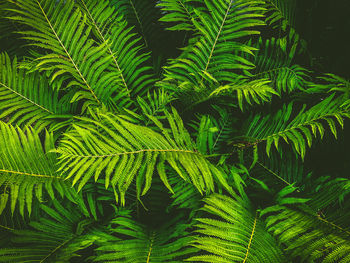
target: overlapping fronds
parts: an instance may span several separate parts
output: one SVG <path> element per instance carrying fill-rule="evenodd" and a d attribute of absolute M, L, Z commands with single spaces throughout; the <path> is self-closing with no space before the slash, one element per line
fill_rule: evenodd
<path fill-rule="evenodd" d="M 20 126 L 30 125 L 38 132 L 56 122 L 58 121 L 52 118 L 59 115 L 68 114 L 71 110 L 71 105 L 64 98 L 59 99 L 59 95 L 57 91 L 52 90 L 47 79 L 36 72 L 30 74 L 27 70 L 18 68 L 17 58 L 15 58 L 12 63 L 7 53 L 2 53 L 0 56 L 0 119 Z M 51 117 L 50 120 L 46 118 Z"/>
<path fill-rule="evenodd" d="M 80 213 L 79 209 L 68 206 L 64 206 L 54 199 L 52 207 L 41 205 L 43 214 L 39 221 L 33 221 L 29 223 L 30 228 L 26 230 L 13 230 L 14 235 L 13 241 L 17 247 L 6 247 L 0 249 L 0 262 L 59 262 L 64 263 L 77 256 L 76 252 L 90 246 L 99 236 L 86 233 L 93 220 L 85 217 Z"/>
<path fill-rule="evenodd" d="M 205 2 L 205 8 L 201 9 L 195 9 L 195 13 L 198 17 L 198 21 L 193 21 L 199 35 L 193 45 L 189 45 L 178 59 L 172 60 L 169 66 L 165 67 L 165 79 L 159 84 L 169 89 L 180 90 L 193 90 L 197 91 L 208 90 L 212 91 L 211 86 L 217 87 L 229 83 L 234 82 L 238 76 L 237 72 L 250 69 L 254 66 L 246 59 L 239 54 L 244 53 L 252 53 L 253 48 L 239 42 L 240 38 L 260 33 L 254 27 L 264 24 L 260 19 L 261 15 L 257 11 L 263 9 L 260 5 L 262 1 L 253 1 L 239 0 L 237 1 L 229 0 L 219 2 L 210 0 Z"/>
<path fill-rule="evenodd" d="M 198 250 L 189 246 L 192 238 L 189 234 L 189 225 L 184 222 L 178 217 L 163 225 L 155 229 L 152 229 L 133 220 L 128 216 L 121 216 L 112 220 L 108 228 L 111 237 L 106 236 L 104 241 L 98 241 L 98 247 L 96 250 L 98 254 L 93 260 L 95 262 L 133 262 L 137 263 L 146 262 L 152 263 L 161 262 L 167 262 L 178 263 L 183 262 L 185 257 Z"/>
<path fill-rule="evenodd" d="M 126 93 L 134 98 L 138 95 L 145 95 L 150 89 L 155 81 L 151 68 L 147 63 L 150 57 L 148 53 L 142 52 L 143 48 L 139 37 L 132 30 L 124 19 L 121 10 L 110 7 L 108 1 L 88 0 L 78 0 L 79 3 L 83 11 L 92 25 L 93 31 L 101 44 L 102 45 L 107 47 L 106 50 L 108 54 L 112 57 L 112 64 L 120 79 L 119 84 Z"/>
<path fill-rule="evenodd" d="M 22 31 L 23 37 L 31 42 L 35 46 L 42 48 L 48 52 L 44 55 L 39 56 L 35 61 L 35 69 L 48 71 L 51 76 L 51 80 L 59 81 L 60 85 L 64 80 L 67 85 L 61 85 L 68 89 L 76 88 L 76 92 L 71 101 L 77 101 L 82 99 L 86 102 L 85 107 L 91 104 L 95 105 L 108 104 L 112 99 L 116 103 L 125 91 L 118 89 L 120 76 L 116 71 L 110 70 L 110 66 L 113 61 L 113 57 L 108 52 L 108 45 L 104 43 L 98 46 L 90 36 L 91 27 L 87 26 L 87 17 L 76 9 L 74 1 L 70 0 L 66 1 L 30 0 L 15 1 L 18 8 L 13 10 L 17 15 L 11 18 L 33 28 L 29 30 Z"/>
<path fill-rule="evenodd" d="M 214 177 L 228 189 L 221 171 L 207 161 L 205 157 L 196 150 L 188 132 L 184 129 L 182 121 L 175 111 L 171 114 L 166 114 L 171 128 L 171 132 L 164 128 L 157 119 L 153 119 L 160 129 L 161 133 L 152 130 L 152 129 L 134 124 L 120 116 L 110 114 L 98 116 L 98 121 L 86 118 L 79 118 L 79 123 L 73 125 L 73 129 L 65 134 L 57 151 L 60 155 L 60 170 L 67 178 L 73 178 L 73 185 L 79 181 L 78 189 L 82 188 L 92 176 L 97 180 L 101 174 L 105 174 L 104 178 L 106 187 L 110 185 L 116 188 L 120 195 L 122 204 L 124 201 L 124 195 L 129 186 L 136 176 L 137 197 L 139 197 L 147 192 L 151 185 L 153 173 L 157 171 L 164 184 L 172 191 L 166 176 L 165 163 L 169 164 L 179 175 L 184 180 L 193 183 L 200 192 L 214 191 Z"/>
<path fill-rule="evenodd" d="M 24 216 L 24 208 L 26 207 L 30 215 L 34 197 L 42 202 L 46 197 L 43 190 L 48 193 L 51 198 L 54 199 L 54 192 L 58 192 L 61 195 L 68 195 L 73 190 L 68 183 L 63 180 L 56 172 L 56 154 L 49 151 L 54 149 L 54 143 L 51 135 L 47 133 L 45 139 L 45 144 L 43 149 L 40 138 L 36 132 L 29 128 L 22 130 L 2 122 L 0 122 L 0 180 L 1 192 L 0 199 L 1 206 L 0 213 L 4 209 L 8 200 L 10 200 L 11 213 L 13 213 L 18 202 L 20 214 Z"/>
<path fill-rule="evenodd" d="M 319 133 L 322 139 L 325 129 L 324 124 L 327 123 L 331 131 L 335 137 L 337 136 L 336 121 L 343 127 L 343 118 L 350 118 L 348 111 L 341 107 L 344 100 L 342 97 L 334 97 L 334 93 L 306 111 L 304 106 L 295 117 L 292 117 L 293 104 L 286 105 L 273 116 L 269 115 L 263 117 L 260 115 L 255 115 L 247 122 L 248 126 L 245 134 L 254 144 L 262 141 L 266 141 L 266 151 L 268 155 L 273 143 L 278 151 L 278 149 L 280 138 L 283 138 L 285 142 L 292 144 L 297 153 L 304 157 L 306 149 L 306 145 L 311 146 L 312 142 L 312 137 L 317 135 Z"/>
<path fill-rule="evenodd" d="M 350 231 L 342 228 L 329 221 L 316 213 L 312 215 L 301 210 L 292 209 L 282 206 L 274 206 L 264 210 L 263 214 L 267 216 L 266 221 L 268 229 L 285 247 L 286 254 L 300 262 L 345 263 L 350 261 Z"/>
<path fill-rule="evenodd" d="M 202 217 L 197 219 L 198 223 L 196 225 L 198 235 L 193 243 L 193 245 L 201 250 L 198 256 L 191 257 L 187 260 L 191 262 L 220 262 L 224 263 L 241 262 L 285 262 L 283 254 L 275 240 L 266 230 L 264 224 L 255 211 L 246 203 L 238 197 L 234 199 L 223 195 L 216 194 L 204 199 L 205 203 L 203 210 L 209 213 L 212 217 Z"/>
<path fill-rule="evenodd" d="M 295 57 L 299 50 L 299 38 L 295 34 L 291 33 L 289 35 L 283 38 L 271 38 L 264 41 L 260 37 L 256 48 L 259 50 L 255 56 L 253 62 L 256 67 L 248 75 L 253 79 L 265 78 L 270 80 L 272 82 L 271 86 L 281 94 L 283 92 L 302 91 L 306 90 L 307 82 L 310 78 L 308 70 L 298 65 L 293 63 Z"/>

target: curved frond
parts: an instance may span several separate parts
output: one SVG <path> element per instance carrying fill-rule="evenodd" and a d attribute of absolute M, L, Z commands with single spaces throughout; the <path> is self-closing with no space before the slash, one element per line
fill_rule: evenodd
<path fill-rule="evenodd" d="M 54 200 L 52 207 L 41 205 L 44 214 L 39 221 L 33 221 L 29 223 L 30 228 L 25 230 L 13 230 L 14 236 L 13 240 L 17 247 L 5 248 L 0 248 L 0 262 L 50 262 L 65 263 L 77 256 L 76 252 L 92 245 L 98 236 L 92 234 L 86 233 L 89 226 L 93 221 L 83 216 L 78 209 L 61 205 L 58 201 Z"/>
<path fill-rule="evenodd" d="M 112 97 L 115 101 L 122 96 L 123 91 L 118 89 L 119 83 L 119 73 L 109 69 L 113 60 L 111 55 L 107 52 L 108 47 L 105 43 L 97 47 L 94 42 L 90 37 L 91 27 L 87 26 L 87 17 L 74 7 L 74 1 L 70 0 L 66 1 L 30 0 L 21 0 L 16 2 L 18 9 L 14 10 L 18 15 L 11 18 L 31 27 L 32 30 L 23 31 L 24 38 L 30 40 L 35 45 L 50 52 L 35 59 L 35 67 L 40 71 L 45 70 L 51 73 L 51 81 L 57 79 L 61 83 L 65 81 L 68 83 L 65 88 L 76 88 L 76 92 L 71 101 L 77 101 L 82 99 L 86 102 L 85 107 L 90 104 L 100 105 L 102 103 L 108 104 Z"/>
<path fill-rule="evenodd" d="M 153 173 L 157 171 L 161 179 L 171 192 L 173 192 L 167 178 L 164 164 L 169 164 L 179 175 L 184 180 L 192 183 L 201 193 L 214 191 L 214 177 L 229 190 L 230 188 L 225 182 L 224 176 L 220 170 L 208 162 L 206 158 L 196 150 L 190 136 L 183 126 L 182 121 L 175 111 L 173 115 L 167 114 L 168 121 L 171 127 L 171 134 L 167 131 L 157 119 L 153 119 L 158 126 L 162 133 L 157 132 L 149 128 L 134 124 L 123 118 L 110 114 L 98 116 L 98 121 L 81 117 L 79 124 L 73 125 L 73 129 L 65 134 L 57 151 L 60 155 L 60 170 L 68 178 L 73 178 L 73 185 L 79 181 L 78 189 L 82 188 L 91 177 L 98 179 L 101 174 L 105 175 L 105 187 L 111 185 L 117 189 L 120 195 L 122 204 L 124 203 L 124 194 L 136 176 L 137 198 L 146 193 L 151 185 Z"/>
<path fill-rule="evenodd" d="M 204 199 L 205 203 L 203 210 L 213 216 L 198 218 L 196 226 L 198 235 L 193 243 L 193 245 L 201 250 L 200 255 L 191 257 L 186 261 L 195 262 L 219 262 L 223 263 L 242 262 L 246 263 L 251 262 L 285 262 L 283 254 L 275 240 L 266 230 L 264 224 L 258 216 L 258 212 L 255 212 L 249 207 L 238 197 L 234 199 L 219 194 L 216 194 Z"/>
<path fill-rule="evenodd" d="M 68 115 L 71 110 L 71 106 L 64 98 L 59 100 L 59 95 L 57 91 L 53 91 L 45 77 L 37 73 L 38 72 L 30 73 L 24 69 L 19 69 L 16 57 L 11 63 L 10 59 L 6 53 L 2 53 L 0 56 L 0 119 L 2 119 L 9 123 L 13 123 L 19 126 L 31 125 L 38 132 L 39 132 L 46 127 L 58 122 L 52 118 L 59 115 Z"/>
<path fill-rule="evenodd" d="M 319 133 L 322 139 L 325 130 L 324 123 L 328 123 L 329 128 L 335 137 L 337 136 L 336 123 L 337 121 L 343 128 L 343 118 L 349 118 L 349 112 L 345 109 L 341 107 L 343 100 L 341 97 L 335 98 L 333 94 L 308 110 L 305 111 L 305 105 L 303 108 L 294 118 L 291 117 L 293 108 L 292 103 L 285 107 L 273 116 L 269 115 L 263 117 L 259 115 L 256 115 L 247 122 L 248 126 L 246 129 L 246 137 L 254 143 L 258 143 L 262 141 L 266 141 L 266 151 L 268 156 L 273 143 L 278 151 L 278 147 L 280 139 L 283 138 L 285 142 L 292 144 L 297 153 L 304 157 L 306 149 L 306 145 L 311 146 L 312 142 L 312 137 L 317 135 Z"/>
<path fill-rule="evenodd" d="M 188 225 L 180 219 L 171 221 L 155 229 L 151 229 L 146 226 L 136 222 L 128 216 L 118 217 L 112 220 L 108 228 L 111 237 L 106 236 L 105 240 L 99 241 L 97 250 L 98 256 L 94 257 L 93 262 L 99 262 L 144 263 L 168 262 L 179 263 L 190 254 L 197 250 L 189 246 L 192 239 L 189 234 Z"/>
<path fill-rule="evenodd" d="M 45 140 L 45 147 L 43 148 L 38 134 L 29 128 L 23 130 L 4 123 L 0 121 L 0 186 L 2 187 L 1 202 L 1 210 L 6 206 L 7 200 L 11 200 L 11 212 L 13 213 L 18 202 L 20 214 L 24 216 L 24 208 L 27 207 L 28 213 L 31 214 L 32 202 L 35 197 L 41 202 L 43 198 L 43 188 L 53 200 L 54 197 L 55 190 L 62 196 L 67 195 L 72 191 L 70 185 L 61 178 L 56 172 L 56 153 L 49 152 L 54 148 L 54 143 L 51 135 L 47 133 Z"/>

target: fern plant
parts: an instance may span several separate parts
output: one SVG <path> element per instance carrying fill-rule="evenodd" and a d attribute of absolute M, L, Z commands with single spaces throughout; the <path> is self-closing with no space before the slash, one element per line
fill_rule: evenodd
<path fill-rule="evenodd" d="M 304 60 L 306 45 L 297 32 L 296 1 L 258 0 L 102 0 L 0 0 L 0 40 L 10 41 L 0 51 L 0 262 L 251 262 L 350 262 L 349 200 L 350 182 L 344 169 L 320 173 L 313 157 L 336 139 L 345 144 L 349 114 L 349 81 L 335 73 L 315 73 Z"/>

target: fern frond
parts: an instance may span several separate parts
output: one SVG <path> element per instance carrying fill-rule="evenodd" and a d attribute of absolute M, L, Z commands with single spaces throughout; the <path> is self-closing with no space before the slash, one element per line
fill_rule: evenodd
<path fill-rule="evenodd" d="M 13 230 L 14 236 L 13 240 L 17 247 L 0 248 L 0 262 L 69 262 L 71 258 L 78 256 L 76 252 L 92 245 L 95 240 L 99 238 L 97 235 L 87 233 L 87 230 L 93 221 L 83 216 L 78 209 L 68 206 L 64 206 L 54 199 L 52 207 L 41 205 L 44 214 L 39 221 L 33 221 L 29 223 L 30 228 L 25 230 Z"/>
<path fill-rule="evenodd" d="M 341 97 L 335 98 L 333 94 L 305 112 L 305 107 L 292 119 L 292 111 L 293 107 L 292 103 L 285 107 L 273 116 L 270 115 L 263 117 L 256 115 L 247 122 L 248 126 L 246 130 L 246 135 L 254 144 L 262 141 L 266 141 L 266 153 L 269 155 L 272 144 L 274 144 L 277 150 L 281 137 L 287 143 L 291 142 L 297 153 L 304 157 L 306 149 L 306 145 L 311 146 L 312 142 L 312 137 L 317 135 L 318 132 L 322 139 L 325 129 L 323 122 L 327 123 L 331 131 L 335 137 L 337 136 L 336 123 L 337 121 L 343 128 L 343 118 L 350 118 L 349 114 L 347 110 L 341 107 L 343 100 Z"/>
<path fill-rule="evenodd" d="M 267 0 L 265 1 L 266 7 L 266 23 L 274 28 L 280 28 L 285 31 L 288 25 L 289 26 L 295 28 L 296 6 L 296 0 Z"/>
<path fill-rule="evenodd" d="M 155 229 L 151 229 L 148 227 L 132 220 L 130 216 L 114 218 L 110 223 L 108 229 L 111 236 L 106 238 L 103 242 L 99 241 L 97 250 L 98 256 L 94 257 L 93 262 L 133 262 L 137 263 L 146 262 L 168 262 L 179 263 L 190 254 L 197 250 L 188 246 L 192 239 L 188 230 L 189 226 L 178 217 L 163 225 Z"/>
<path fill-rule="evenodd" d="M 205 157 L 196 151 L 195 147 L 179 116 L 174 111 L 173 115 L 168 114 L 167 118 L 171 127 L 171 135 L 158 120 L 153 119 L 163 134 L 156 132 L 149 128 L 137 125 L 125 120 L 122 116 L 118 117 L 111 114 L 104 115 L 100 113 L 98 121 L 86 118 L 79 118 L 79 122 L 73 125 L 73 129 L 65 134 L 57 151 L 60 155 L 60 170 L 67 178 L 73 178 L 73 185 L 79 181 L 79 191 L 93 175 L 96 181 L 104 172 L 106 188 L 111 185 L 117 189 L 120 195 L 122 204 L 124 204 L 124 195 L 136 175 L 137 198 L 146 193 L 151 185 L 153 173 L 156 170 L 164 184 L 173 192 L 167 178 L 164 165 L 168 164 L 180 175 L 183 180 L 193 183 L 200 192 L 213 191 L 214 187 L 213 178 L 217 178 L 227 189 L 231 189 L 225 182 L 222 172 L 207 161 Z"/>
<path fill-rule="evenodd" d="M 24 216 L 24 208 L 27 207 L 28 213 L 31 214 L 32 203 L 35 197 L 41 202 L 43 198 L 43 189 L 47 192 L 52 199 L 54 199 L 54 192 L 58 192 L 62 196 L 68 194 L 73 191 L 68 183 L 64 181 L 56 172 L 56 154 L 49 151 L 54 150 L 54 143 L 51 135 L 47 133 L 45 139 L 45 147 L 43 148 L 39 136 L 33 129 L 27 128 L 23 130 L 4 123 L 0 121 L 0 185 L 3 189 L 3 193 L 1 196 L 1 208 L 5 207 L 7 199 L 11 200 L 11 212 L 13 213 L 18 202 L 20 215 Z"/>
<path fill-rule="evenodd" d="M 266 218 L 266 223 L 269 230 L 285 247 L 286 253 L 292 258 L 296 259 L 300 262 L 339 262 L 346 263 L 350 255 L 350 233 L 348 230 L 337 227 L 336 225 L 316 214 L 314 215 L 299 210 L 295 210 L 281 206 L 275 206 L 265 209 L 262 213 L 267 216 Z"/>
<path fill-rule="evenodd" d="M 2 119 L 9 123 L 13 123 L 19 126 L 31 125 L 37 132 L 40 132 L 43 128 L 48 127 L 57 122 L 53 117 L 60 117 L 57 115 L 65 115 L 69 116 L 72 106 L 63 98 L 59 99 L 59 95 L 57 91 L 53 91 L 50 87 L 48 82 L 44 76 L 42 76 L 36 72 L 30 74 L 27 70 L 18 68 L 17 58 L 15 58 L 12 63 L 7 53 L 2 53 L 0 56 L 0 119 Z"/>
<path fill-rule="evenodd" d="M 195 11 L 195 4 L 199 5 L 202 1 L 194 0 L 175 0 L 177 1 L 169 0 L 161 0 L 157 5 L 164 13 L 164 14 L 159 21 L 171 23 L 175 25 L 167 27 L 168 30 L 178 31 L 195 31 L 195 26 L 194 24 L 198 17 Z"/>
<path fill-rule="evenodd" d="M 99 46 L 95 46 L 95 42 L 90 38 L 91 27 L 87 26 L 87 17 L 74 7 L 74 1 L 70 0 L 66 1 L 30 0 L 16 1 L 17 9 L 12 10 L 19 15 L 11 17 L 12 19 L 29 26 L 33 29 L 21 32 L 27 40 L 31 41 L 33 45 L 48 51 L 50 53 L 38 57 L 34 62 L 36 69 L 48 71 L 51 76 L 51 81 L 57 79 L 58 83 L 67 82 L 66 88 L 75 88 L 76 92 L 71 101 L 77 101 L 83 99 L 85 103 L 83 110 L 90 104 L 99 105 L 102 103 L 108 104 L 111 99 L 117 101 L 122 95 L 123 91 L 118 90 L 119 83 L 119 77 L 118 72 L 109 70 L 110 64 L 114 61 L 107 51 L 108 47 L 105 43 Z"/>
<path fill-rule="evenodd" d="M 283 92 L 290 92 L 299 90 L 304 91 L 307 85 L 307 81 L 311 78 L 309 75 L 310 71 L 298 65 L 293 63 L 297 52 L 299 48 L 299 38 L 292 33 L 289 34 L 289 35 L 283 38 L 273 38 L 263 41 L 261 37 L 256 47 L 259 50 L 255 56 L 253 62 L 256 67 L 247 75 L 253 79 L 265 78 L 270 80 L 275 90 L 280 94 Z"/>
<path fill-rule="evenodd" d="M 202 217 L 197 219 L 198 223 L 196 224 L 198 236 L 196 236 L 193 245 L 201 250 L 200 255 L 191 257 L 186 261 L 195 262 L 224 262 L 228 263 L 233 262 L 284 262 L 284 257 L 279 247 L 272 236 L 266 230 L 264 224 L 258 217 L 258 212 L 254 212 L 245 202 L 238 197 L 234 199 L 219 194 L 216 194 L 204 199 L 205 203 L 203 210 L 209 213 L 211 217 Z"/>
<path fill-rule="evenodd" d="M 241 38 L 249 35 L 260 34 L 254 27 L 264 24 L 260 19 L 261 15 L 257 11 L 263 9 L 260 5 L 262 1 L 230 0 L 220 1 L 205 1 L 205 8 L 199 10 L 195 9 L 195 12 L 198 17 L 198 21 L 194 21 L 195 26 L 199 33 L 194 39 L 194 44 L 187 47 L 180 57 L 171 61 L 169 66 L 165 67 L 165 79 L 159 84 L 164 87 L 180 92 L 183 90 L 203 91 L 207 90 L 212 91 L 211 86 L 218 87 L 235 81 L 238 76 L 237 71 L 250 69 L 254 66 L 239 53 L 247 53 L 252 54 L 254 48 L 238 42 Z"/>
<path fill-rule="evenodd" d="M 149 54 L 145 52 L 141 53 L 143 49 L 138 36 L 134 33 L 122 16 L 122 10 L 111 8 L 108 1 L 88 0 L 79 0 L 78 2 L 92 25 L 93 31 L 101 44 L 102 45 L 107 47 L 106 50 L 109 56 L 111 56 L 113 61 L 112 64 L 115 70 L 120 77 L 121 88 L 133 98 L 139 95 L 141 96 L 147 93 L 151 88 L 155 81 L 152 71 L 150 66 L 147 66 L 147 62 L 150 58 Z"/>
<path fill-rule="evenodd" d="M 274 89 L 270 87 L 270 81 L 267 79 L 260 79 L 258 80 L 246 81 L 244 80 L 234 83 L 219 87 L 212 92 L 210 96 L 228 94 L 236 93 L 239 107 L 243 112 L 243 98 L 251 106 L 253 101 L 258 104 L 262 102 L 267 102 L 271 100 L 272 95 L 280 95 Z"/>

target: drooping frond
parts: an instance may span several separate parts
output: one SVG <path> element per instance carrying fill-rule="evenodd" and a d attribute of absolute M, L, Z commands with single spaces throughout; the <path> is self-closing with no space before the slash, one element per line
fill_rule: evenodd
<path fill-rule="evenodd" d="M 297 153 L 304 157 L 306 149 L 306 145 L 311 146 L 312 142 L 312 137 L 317 135 L 318 132 L 322 139 L 325 129 L 324 124 L 327 123 L 334 136 L 337 137 L 336 124 L 335 120 L 343 127 L 343 118 L 350 118 L 348 111 L 340 106 L 344 101 L 342 97 L 335 98 L 333 94 L 306 111 L 304 105 L 303 109 L 294 117 L 292 117 L 292 113 L 293 107 L 292 103 L 287 106 L 285 106 L 273 116 L 269 115 L 263 117 L 260 115 L 255 115 L 247 121 L 248 125 L 246 129 L 245 135 L 252 143 L 258 143 L 262 141 L 266 141 L 266 151 L 268 155 L 273 143 L 278 151 L 280 138 L 283 138 L 285 142 L 292 144 Z"/>
<path fill-rule="evenodd" d="M 150 228 L 146 226 L 136 222 L 127 215 L 115 218 L 110 223 L 108 229 L 110 236 L 106 235 L 105 240 L 98 241 L 98 247 L 96 250 L 98 254 L 92 261 L 97 262 L 143 263 L 145 262 L 149 263 L 164 262 L 180 263 L 189 255 L 197 250 L 189 246 L 192 239 L 188 232 L 189 225 L 184 222 L 178 217 L 155 229 Z"/>
<path fill-rule="evenodd" d="M 242 262 L 246 263 L 251 262 L 253 263 L 258 262 L 285 262 L 282 252 L 273 237 L 266 230 L 264 224 L 256 212 L 238 197 L 234 199 L 219 194 L 215 194 L 203 200 L 206 202 L 203 210 L 209 213 L 210 217 L 202 217 L 197 219 L 198 223 L 196 224 L 198 236 L 196 236 L 193 245 L 201 250 L 198 256 L 191 257 L 186 261 L 195 262 L 217 262 L 223 263 Z"/>
<path fill-rule="evenodd" d="M 128 95 L 134 98 L 139 95 L 145 95 L 151 88 L 155 81 L 151 68 L 146 64 L 150 57 L 148 53 L 142 52 L 143 48 L 140 42 L 140 38 L 136 34 L 132 32 L 132 27 L 129 27 L 123 16 L 122 10 L 111 8 L 108 1 L 88 0 L 79 0 L 78 2 L 82 10 L 86 15 L 92 26 L 93 31 L 101 44 L 106 47 L 107 54 L 112 57 L 112 64 L 115 71 L 120 75 L 120 86 Z"/>
<path fill-rule="evenodd" d="M 12 63 L 7 53 L 2 53 L 0 56 L 0 119 L 1 119 L 9 123 L 13 123 L 19 126 L 31 125 L 38 132 L 56 122 L 52 117 L 65 114 L 67 115 L 71 110 L 71 106 L 65 98 L 59 99 L 58 91 L 53 91 L 50 86 L 47 79 L 36 72 L 30 74 L 27 70 L 18 68 L 17 58 L 15 58 Z M 46 118 L 51 117 L 51 119 Z"/>
<path fill-rule="evenodd" d="M 119 89 L 119 77 L 118 72 L 109 69 L 113 59 L 108 52 L 106 43 L 97 46 L 94 40 L 90 38 L 91 27 L 87 26 L 87 17 L 74 7 L 74 1 L 70 0 L 66 1 L 30 0 L 15 1 L 18 9 L 14 10 L 18 15 L 11 18 L 32 28 L 32 30 L 27 30 L 20 33 L 33 44 L 49 52 L 45 55 L 39 56 L 35 61 L 35 68 L 41 71 L 44 70 L 50 72 L 52 81 L 56 79 L 61 85 L 64 80 L 67 84 L 66 89 L 76 88 L 76 93 L 71 101 L 77 101 L 83 99 L 86 103 L 85 107 L 90 104 L 99 105 L 102 103 L 108 104 L 110 100 L 118 101 L 123 95 L 123 91 Z"/>
<path fill-rule="evenodd" d="M 42 210 L 44 212 L 39 221 L 33 221 L 29 223 L 30 228 L 25 230 L 14 230 L 13 232 L 15 235 L 13 240 L 16 245 L 15 247 L 5 247 L 0 249 L 0 262 L 57 262 L 64 263 L 77 256 L 76 252 L 92 245 L 95 240 L 98 239 L 98 235 L 89 234 L 87 230 L 94 220 L 84 217 L 76 207 L 64 206 L 54 199 L 52 207 L 41 205 Z"/>
<path fill-rule="evenodd" d="M 124 201 L 124 194 L 135 177 L 138 198 L 146 193 L 151 185 L 153 174 L 156 170 L 164 184 L 172 191 L 166 176 L 165 163 L 169 164 L 179 175 L 184 180 L 192 183 L 201 192 L 210 192 L 214 190 L 214 177 L 229 190 L 221 171 L 213 165 L 209 163 L 205 157 L 197 151 L 188 133 L 183 126 L 182 121 L 175 111 L 171 114 L 166 114 L 171 128 L 171 133 L 156 119 L 152 119 L 159 128 L 160 133 L 149 128 L 134 124 L 120 116 L 109 114 L 99 114 L 96 120 L 85 118 L 79 118 L 79 122 L 73 125 L 73 129 L 65 134 L 58 149 L 60 156 L 60 170 L 67 178 L 73 178 L 73 185 L 79 181 L 78 189 L 82 188 L 91 177 L 98 179 L 101 174 L 105 174 L 105 185 L 115 187 L 120 194 L 122 205 Z"/>
<path fill-rule="evenodd" d="M 350 231 L 342 228 L 338 226 L 319 215 L 306 213 L 300 210 L 295 210 L 282 206 L 274 206 L 264 210 L 263 214 L 267 216 L 266 219 L 267 228 L 285 247 L 285 251 L 292 259 L 296 259 L 300 262 L 344 263 L 349 262 L 350 256 Z"/>
<path fill-rule="evenodd" d="M 313 94 L 314 93 L 338 92 L 344 93 L 349 99 L 350 91 L 350 81 L 337 75 L 328 73 L 323 76 L 317 79 L 323 82 L 319 83 L 319 81 L 318 81 L 314 83 L 310 83 L 310 84 L 306 92 Z"/>
<path fill-rule="evenodd" d="M 194 24 L 199 33 L 195 38 L 195 42 L 186 48 L 180 57 L 171 61 L 169 66 L 165 67 L 165 79 L 159 84 L 166 88 L 175 90 L 181 93 L 182 90 L 205 91 L 212 91 L 213 88 L 233 82 L 237 79 L 238 75 L 236 72 L 245 69 L 251 69 L 253 65 L 239 53 L 252 53 L 253 48 L 239 42 L 241 38 L 260 33 L 254 28 L 264 23 L 258 19 L 262 16 L 256 11 L 261 10 L 260 1 L 233 0 L 215 1 L 209 0 L 205 2 L 205 8 L 198 10 L 194 10 L 199 19 Z"/>
<path fill-rule="evenodd" d="M 11 200 L 11 212 L 13 213 L 18 202 L 20 214 L 24 216 L 24 209 L 26 205 L 29 215 L 31 212 L 32 203 L 35 196 L 39 201 L 43 201 L 43 188 L 53 200 L 54 192 L 58 192 L 61 196 L 68 195 L 72 190 L 69 183 L 64 181 L 56 172 L 56 154 L 49 151 L 54 150 L 54 143 L 51 135 L 47 133 L 45 139 L 45 145 L 43 150 L 40 138 L 34 130 L 27 128 L 23 130 L 4 123 L 0 121 L 0 186 L 2 187 L 1 204 L 3 208 L 6 204 L 6 200 Z"/>

